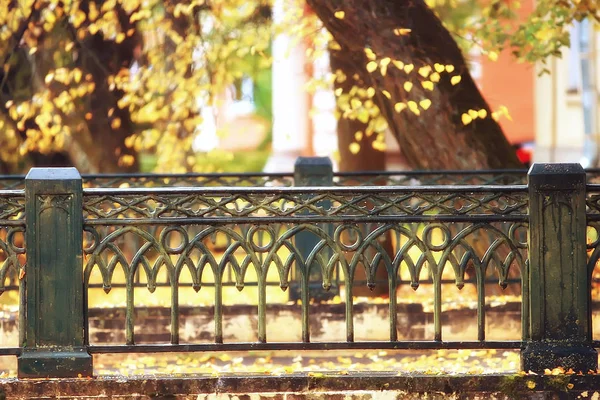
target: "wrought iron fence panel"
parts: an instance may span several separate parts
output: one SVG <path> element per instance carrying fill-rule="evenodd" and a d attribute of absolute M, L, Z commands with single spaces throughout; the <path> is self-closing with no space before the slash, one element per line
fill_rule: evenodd
<path fill-rule="evenodd" d="M 223 343 L 223 306 L 222 289 L 228 281 L 241 291 L 247 284 L 248 271 L 253 270 L 258 293 L 258 315 L 257 336 L 259 343 L 266 343 L 266 288 L 276 282 L 284 292 L 295 281 L 300 287 L 300 306 L 302 310 L 302 343 L 310 343 L 309 319 L 315 271 L 322 291 L 339 284 L 345 306 L 346 343 L 354 343 L 353 289 L 357 272 L 364 276 L 368 288 L 384 283 L 394 295 L 401 285 L 408 285 L 416 290 L 423 279 L 433 284 L 434 308 L 434 341 L 441 341 L 442 281 L 447 280 L 448 270 L 458 288 L 464 287 L 466 273 L 470 273 L 477 287 L 478 340 L 485 341 L 485 284 L 488 277 L 494 274 L 501 287 L 506 287 L 511 271 L 518 277 L 524 265 L 526 244 L 522 237 L 527 225 L 527 194 L 524 186 L 500 187 L 464 187 L 295 188 L 85 189 L 83 198 L 84 222 L 86 234 L 84 283 L 89 286 L 92 272 L 99 269 L 104 290 L 111 291 L 115 269 L 123 270 L 127 300 L 126 313 L 126 345 L 134 345 L 134 289 L 141 284 L 136 274 L 143 270 L 148 290 L 153 291 L 162 284 L 171 289 L 171 344 L 179 344 L 179 287 L 186 284 L 198 291 L 207 283 L 214 287 L 214 343 Z M 390 341 L 398 341 L 397 296 L 391 295 L 389 305 Z M 391 234 L 394 239 L 394 252 L 390 253 L 380 245 L 382 238 Z M 387 282 L 377 281 L 376 276 L 379 269 L 386 270 Z M 184 270 L 190 272 L 191 282 L 182 283 L 179 278 Z M 138 238 L 123 241 L 126 235 Z M 313 243 L 307 251 L 305 243 Z M 160 281 L 161 270 L 165 279 Z"/>
<path fill-rule="evenodd" d="M 6 291 L 18 290 L 18 298 L 16 306 L 20 326 L 24 326 L 25 313 L 22 312 L 25 302 L 25 293 L 24 286 L 26 255 L 26 248 L 24 239 L 25 229 L 25 196 L 23 190 L 0 190 L 0 296 Z M 8 347 L 5 344 L 0 347 L 0 355 L 14 354 L 17 349 Z M 23 334 L 20 330 L 19 345 L 23 344 Z"/>

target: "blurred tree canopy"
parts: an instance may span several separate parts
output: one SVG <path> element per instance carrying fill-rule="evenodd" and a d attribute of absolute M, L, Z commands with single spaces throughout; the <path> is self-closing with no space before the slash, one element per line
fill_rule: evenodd
<path fill-rule="evenodd" d="M 560 48 L 569 44 L 568 26 L 575 20 L 600 17 L 596 0 L 538 0 L 533 14 L 524 22 L 516 18 L 519 0 L 307 0 L 310 11 L 302 0 L 285 0 L 285 22 L 274 24 L 271 20 L 271 0 L 0 0 L 0 161 L 5 172 L 38 163 L 69 163 L 86 172 L 109 172 L 137 169 L 140 152 L 156 153 L 159 169 L 174 171 L 193 170 L 195 162 L 191 146 L 201 124 L 201 107 L 216 104 L 227 87 L 244 75 L 265 79 L 259 72 L 271 66 L 270 46 L 273 35 L 284 33 L 302 41 L 308 36 L 315 46 L 306 53 L 310 60 L 322 56 L 327 49 L 340 63 L 325 80 L 312 82 L 306 90 L 323 85 L 334 88 L 338 101 L 338 117 L 362 123 L 348 147 L 353 154 L 360 150 L 360 139 L 368 137 L 374 150 L 384 150 L 383 133 L 390 128 L 414 167 L 496 167 L 516 165 L 516 156 L 492 157 L 489 153 L 511 152 L 496 121 L 507 110 L 490 110 L 473 83 L 461 52 L 476 46 L 493 59 L 504 48 L 510 48 L 519 60 L 532 63 L 560 53 Z M 471 156 L 468 163 L 458 163 L 439 155 L 444 147 L 453 146 L 485 156 Z M 412 157 L 420 146 L 436 150 Z M 487 131 L 482 141 L 476 136 Z M 453 153 L 465 157 L 464 150 Z"/>

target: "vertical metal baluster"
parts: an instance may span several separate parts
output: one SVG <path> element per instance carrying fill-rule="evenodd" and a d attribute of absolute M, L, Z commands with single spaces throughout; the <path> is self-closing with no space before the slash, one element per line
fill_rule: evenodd
<path fill-rule="evenodd" d="M 219 271 L 215 271 L 215 280 L 214 278 L 215 286 L 214 284 L 215 292 L 214 317 L 215 327 L 215 343 L 223 343 L 222 318 L 223 318 L 222 301 L 222 279 L 221 275 Z"/>
<path fill-rule="evenodd" d="M 397 286 L 395 274 L 389 276 L 389 282 L 388 280 L 389 288 L 389 310 L 390 332 L 390 341 L 397 341 L 397 307 L 396 290 Z"/>
<path fill-rule="evenodd" d="M 521 320 L 522 338 L 523 341 L 527 341 L 531 339 L 529 327 L 530 315 L 530 307 L 529 300 L 530 296 L 529 283 L 529 257 L 526 257 L 524 265 L 524 269 L 521 273 L 522 304 L 521 307 L 522 316 Z M 529 226 L 527 230 L 531 229 Z"/>
<path fill-rule="evenodd" d="M 308 273 L 306 270 L 304 273 L 300 273 L 301 283 L 301 291 L 300 289 L 302 316 L 302 341 L 306 343 L 310 342 L 309 310 L 309 300 L 310 296 L 309 291 L 309 280 Z M 298 269 L 298 265 L 296 262 L 296 266 Z"/>
<path fill-rule="evenodd" d="M 432 274 L 433 279 L 434 293 L 434 341 L 442 341 L 441 316 L 442 309 L 441 298 L 441 272 L 439 277 L 437 274 Z"/>
<path fill-rule="evenodd" d="M 126 277 L 126 314 L 125 318 L 126 330 L 126 345 L 134 345 L 134 282 L 135 271 L 133 274 L 129 273 Z"/>
<path fill-rule="evenodd" d="M 171 344 L 179 344 L 179 295 L 178 291 L 179 287 L 178 282 L 176 271 L 173 271 L 170 278 L 171 296 Z"/>
<path fill-rule="evenodd" d="M 258 283 L 258 341 L 261 343 L 266 343 L 266 292 L 266 273 L 264 276 L 262 272 L 259 272 L 257 277 Z"/>
<path fill-rule="evenodd" d="M 478 335 L 478 341 L 485 341 L 485 273 L 483 270 L 480 274 L 476 274 L 477 290 L 478 301 L 477 302 L 477 313 Z"/>
<path fill-rule="evenodd" d="M 83 295 L 82 293 L 83 299 L 83 328 L 84 332 L 83 333 L 84 345 L 87 346 L 89 345 L 89 323 L 88 310 L 89 312 L 88 303 L 88 292 L 89 278 L 84 282 Z"/>
<path fill-rule="evenodd" d="M 353 313 L 353 294 L 352 296 L 353 288 L 353 281 L 352 283 L 353 276 L 352 272 L 348 271 L 352 275 L 346 279 L 345 302 L 345 310 L 346 328 L 347 342 L 354 342 L 354 336 Z"/>
<path fill-rule="evenodd" d="M 26 333 L 27 329 L 26 324 L 26 291 L 27 279 L 26 275 L 23 279 L 19 280 L 19 342 L 21 347 L 24 347 L 26 343 Z"/>

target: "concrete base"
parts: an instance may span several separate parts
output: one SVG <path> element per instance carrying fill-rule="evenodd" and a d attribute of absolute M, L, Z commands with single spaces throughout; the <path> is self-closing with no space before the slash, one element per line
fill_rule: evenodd
<path fill-rule="evenodd" d="M 311 372 L 273 376 L 262 374 L 207 376 L 145 376 L 127 377 L 119 376 L 88 379 L 64 379 L 34 380 L 0 379 L 0 398 L 14 399 L 63 397 L 87 399 L 96 398 L 127 399 L 132 398 L 214 400 L 341 400 L 471 399 L 555 399 L 587 397 L 600 390 L 600 375 L 523 375 L 517 374 L 485 375 L 443 375 L 399 374 L 395 372 L 349 372 L 344 375 L 338 372 L 328 373 Z"/>
<path fill-rule="evenodd" d="M 551 369 L 560 367 L 566 370 L 572 369 L 576 372 L 588 373 L 590 370 L 594 372 L 598 369 L 598 354 L 596 350 L 588 345 L 580 344 L 565 345 L 564 343 L 559 343 L 544 342 L 527 344 L 521 353 L 521 369 L 524 371 L 532 371 L 536 373 L 544 373 L 545 369 Z"/>
<path fill-rule="evenodd" d="M 84 349 L 71 349 L 64 351 L 57 349 L 24 349 L 23 353 L 17 358 L 18 364 L 18 378 L 45 378 L 50 376 L 60 378 L 89 377 L 93 375 L 93 363 L 92 356 Z"/>

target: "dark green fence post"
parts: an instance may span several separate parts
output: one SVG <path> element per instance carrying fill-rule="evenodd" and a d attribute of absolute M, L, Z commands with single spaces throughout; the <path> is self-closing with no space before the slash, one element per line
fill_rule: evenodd
<path fill-rule="evenodd" d="M 25 342 L 22 352 L 18 359 L 18 377 L 72 377 L 92 375 L 92 358 L 84 345 L 84 320 L 82 251 L 83 245 L 82 182 L 79 172 L 74 168 L 32 168 L 25 180 L 26 204 L 26 231 L 27 257 L 26 276 L 27 280 Z"/>
<path fill-rule="evenodd" d="M 528 173 L 530 210 L 529 239 L 529 273 L 522 278 L 527 280 L 529 296 L 528 311 L 524 313 L 527 332 L 524 332 L 525 344 L 521 354 L 522 370 L 538 372 L 559 367 L 586 372 L 590 370 L 596 371 L 598 362 L 597 351 L 592 347 L 591 330 L 591 301 L 590 278 L 586 265 L 586 174 L 580 164 L 534 164 Z"/>
<path fill-rule="evenodd" d="M 298 187 L 305 186 L 333 186 L 333 166 L 331 160 L 327 157 L 299 157 L 295 163 L 294 176 L 294 186 Z M 336 278 L 337 272 L 332 278 L 332 287 L 326 292 L 322 286 L 322 274 L 320 268 L 313 264 L 309 278 L 310 298 L 317 300 L 327 300 L 332 298 L 339 293 L 338 283 Z M 307 259 L 315 247 L 322 240 L 316 235 L 306 230 L 295 235 L 295 246 L 305 261 Z M 296 270 L 290 288 L 290 300 L 295 301 L 301 298 L 300 273 Z M 319 224 L 317 225 L 326 232 L 333 239 L 333 229 L 331 224 Z M 319 253 L 329 259 L 332 253 L 330 247 L 326 247 Z M 320 207 L 327 208 L 330 206 L 330 202 L 326 200 L 318 203 Z M 307 211 L 306 214 L 311 213 Z"/>

